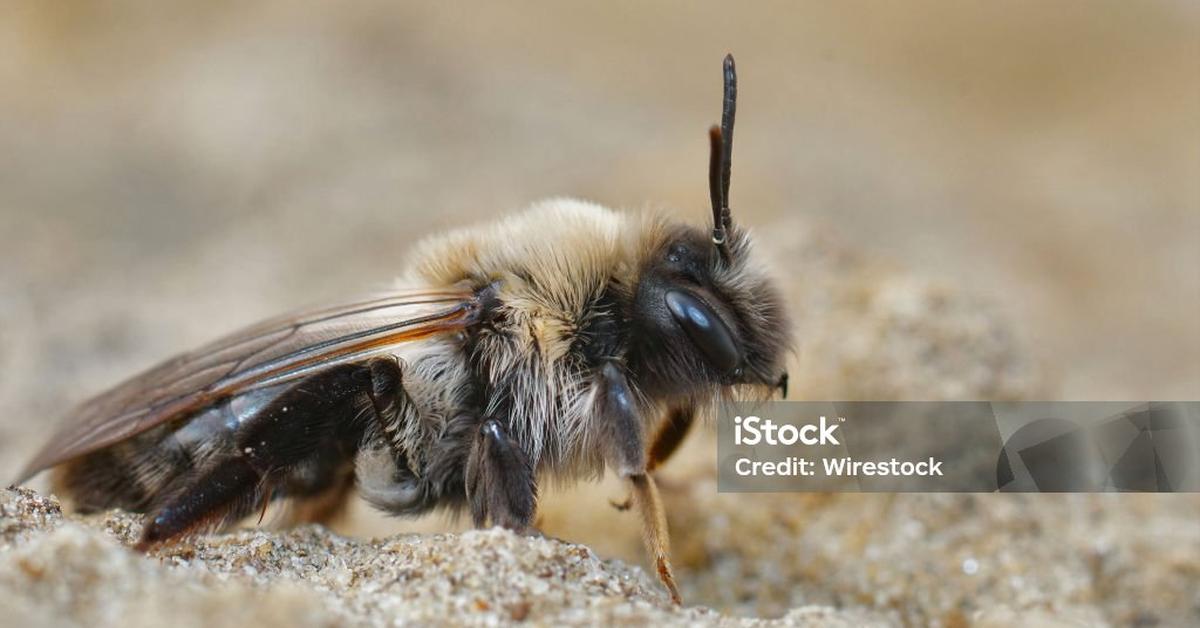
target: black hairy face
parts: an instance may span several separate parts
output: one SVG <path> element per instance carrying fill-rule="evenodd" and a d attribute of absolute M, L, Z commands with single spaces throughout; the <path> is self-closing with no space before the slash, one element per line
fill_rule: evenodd
<path fill-rule="evenodd" d="M 781 297 L 771 280 L 754 266 L 749 238 L 743 230 L 735 229 L 729 234 L 730 260 L 723 260 L 705 230 L 679 224 L 666 229 L 661 239 L 644 259 L 630 308 L 630 368 L 637 374 L 644 392 L 680 396 L 707 396 L 719 388 L 750 386 L 762 396 L 786 385 L 785 358 L 791 347 L 790 326 Z"/>

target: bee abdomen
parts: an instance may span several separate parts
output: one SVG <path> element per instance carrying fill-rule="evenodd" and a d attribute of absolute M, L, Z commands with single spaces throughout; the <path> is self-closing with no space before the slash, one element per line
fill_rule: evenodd
<path fill-rule="evenodd" d="M 219 436 L 202 443 L 181 443 L 178 439 L 178 431 L 171 426 L 162 426 L 121 443 L 88 454 L 65 464 L 56 471 L 52 481 L 56 492 L 68 495 L 80 512 L 94 512 L 114 508 L 143 513 L 150 508 L 182 478 L 192 475 L 203 461 L 231 445 Z"/>
<path fill-rule="evenodd" d="M 130 465 L 122 448 L 113 447 L 95 452 L 63 465 L 55 470 L 52 480 L 55 492 L 69 495 L 79 513 L 88 513 L 117 508 L 144 513 L 153 497 L 134 476 Z"/>

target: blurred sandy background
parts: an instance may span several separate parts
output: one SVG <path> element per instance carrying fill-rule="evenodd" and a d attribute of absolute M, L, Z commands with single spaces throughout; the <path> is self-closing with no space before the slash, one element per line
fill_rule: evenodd
<path fill-rule="evenodd" d="M 0 16 L 0 477 L 9 477 L 71 404 L 145 366 L 263 316 L 380 286 L 396 275 L 412 240 L 431 231 L 501 214 L 550 195 L 573 195 L 624 208 L 662 207 L 699 221 L 706 217 L 706 127 L 719 116 L 720 58 L 728 50 L 737 54 L 741 86 L 733 187 L 736 217 L 776 240 L 803 224 L 865 255 L 964 291 L 988 303 L 1040 370 L 1035 394 L 1062 399 L 1196 399 L 1200 392 L 1200 4 L 1180 2 L 830 3 L 522 3 L 423 6 L 386 3 L 6 2 Z M 849 394 L 844 386 L 811 384 L 804 392 L 816 399 Z M 782 275 L 799 282 L 805 260 L 779 258 Z M 809 371 L 819 372 L 821 355 L 801 353 Z"/>

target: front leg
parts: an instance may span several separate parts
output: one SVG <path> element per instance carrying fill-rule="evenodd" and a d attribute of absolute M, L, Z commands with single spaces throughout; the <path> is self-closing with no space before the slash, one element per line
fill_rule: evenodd
<path fill-rule="evenodd" d="M 696 415 L 696 407 L 690 403 L 675 407 L 670 410 L 649 447 L 646 464 L 646 471 L 651 474 L 664 464 L 674 453 L 687 435 L 695 421 Z M 633 504 L 633 496 L 631 495 L 619 502 L 610 500 L 610 504 L 618 510 L 623 512 L 629 510 Z"/>
<path fill-rule="evenodd" d="M 608 430 L 608 458 L 620 475 L 630 483 L 633 499 L 642 517 L 644 540 L 648 551 L 654 559 L 657 573 L 676 605 L 682 603 L 672 572 L 669 555 L 669 538 L 665 514 L 654 479 L 648 472 L 646 450 L 641 418 L 638 413 L 628 381 L 615 362 L 608 362 L 600 369 L 600 411 Z"/>
<path fill-rule="evenodd" d="M 536 508 L 536 485 L 532 466 L 520 446 L 510 438 L 502 424 L 497 419 L 487 419 L 480 424 L 470 452 L 465 476 L 466 492 L 474 524 L 479 528 L 487 522 L 520 532 L 525 531 L 532 523 Z"/>
<path fill-rule="evenodd" d="M 697 411 L 694 405 L 688 403 L 671 409 L 668 413 L 649 448 L 649 459 L 647 463 L 647 471 L 655 471 L 665 463 L 677 450 L 689 432 L 695 421 Z"/>

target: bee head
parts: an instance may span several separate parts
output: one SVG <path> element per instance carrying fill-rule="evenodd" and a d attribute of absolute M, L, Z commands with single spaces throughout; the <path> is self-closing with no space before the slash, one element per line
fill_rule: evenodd
<path fill-rule="evenodd" d="M 731 54 L 724 59 L 724 92 L 722 122 L 710 130 L 709 184 L 712 209 L 712 232 L 692 226 L 670 225 L 661 230 L 643 262 L 635 299 L 635 317 L 642 337 L 633 339 L 645 377 L 658 387 L 680 394 L 702 394 L 714 384 L 723 387 L 751 387 L 769 393 L 779 390 L 786 396 L 787 376 L 783 363 L 792 346 L 790 328 L 782 298 L 771 279 L 754 264 L 749 232 L 734 225 L 728 203 L 734 118 L 736 107 L 736 71 Z"/>
<path fill-rule="evenodd" d="M 660 230 L 656 245 L 646 251 L 633 301 L 634 332 L 630 342 L 642 377 L 656 389 L 679 395 L 705 395 L 715 387 L 755 388 L 754 396 L 768 396 L 777 391 L 786 394 L 787 376 L 784 364 L 792 346 L 791 328 L 782 296 L 771 277 L 754 262 L 750 233 L 736 226 L 727 231 L 727 260 L 702 227 L 673 223 Z"/>

